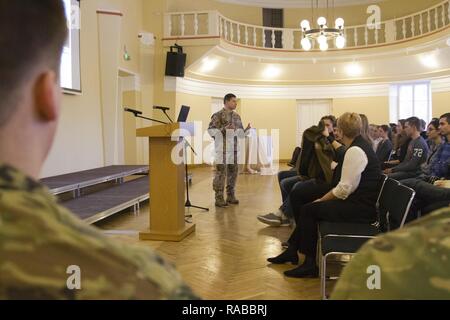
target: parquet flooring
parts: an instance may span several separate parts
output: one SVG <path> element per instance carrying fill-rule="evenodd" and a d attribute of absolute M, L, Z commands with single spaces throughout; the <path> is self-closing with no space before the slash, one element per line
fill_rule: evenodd
<path fill-rule="evenodd" d="M 212 188 L 213 168 L 199 168 L 193 170 L 193 184 L 190 190 L 192 204 L 211 208 L 210 212 L 193 209 L 189 210 L 196 225 L 196 232 L 180 243 L 145 241 L 139 241 L 137 231 L 148 225 L 148 205 L 141 206 L 141 213 L 136 218 L 131 211 L 118 214 L 96 225 L 110 236 L 129 243 L 139 243 L 153 248 L 164 257 L 175 264 L 184 279 L 198 295 L 205 299 L 256 300 L 265 299 L 278 300 L 319 299 L 319 279 L 292 279 L 284 277 L 283 271 L 290 269 L 292 265 L 270 266 L 265 260 L 281 252 L 281 242 L 288 238 L 292 229 L 288 227 L 276 228 L 267 227 L 256 219 L 257 214 L 264 214 L 277 209 L 281 200 L 278 183 L 276 176 L 240 175 L 238 180 L 237 195 L 240 201 L 240 205 L 218 210 L 214 206 L 214 194 Z"/>

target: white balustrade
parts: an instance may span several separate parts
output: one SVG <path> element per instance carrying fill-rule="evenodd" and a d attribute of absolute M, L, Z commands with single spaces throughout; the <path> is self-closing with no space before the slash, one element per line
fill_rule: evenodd
<path fill-rule="evenodd" d="M 181 35 L 184 36 L 185 34 L 185 15 L 183 14 L 181 14 Z"/>
<path fill-rule="evenodd" d="M 219 37 L 233 43 L 260 48 L 274 48 L 278 50 L 295 50 L 302 51 L 301 46 L 295 42 L 300 41 L 302 33 L 302 29 L 276 28 L 262 27 L 238 22 L 227 18 L 216 11 L 200 11 L 192 12 L 165 13 L 164 34 L 165 38 L 176 37 L 198 37 L 206 35 Z M 447 27 L 450 23 L 450 0 L 446 0 L 429 8 L 404 17 L 385 21 L 381 23 L 382 28 L 372 30 L 366 25 L 348 26 L 344 29 L 344 35 L 348 40 L 353 36 L 353 42 L 347 41 L 346 49 L 369 47 L 374 45 L 395 43 L 401 41 L 408 40 L 439 31 Z M 281 40 L 281 48 L 276 48 L 279 40 Z M 207 17 L 207 24 L 204 26 L 205 16 Z M 257 41 L 260 33 L 262 41 Z M 379 33 L 384 31 L 384 37 Z"/>

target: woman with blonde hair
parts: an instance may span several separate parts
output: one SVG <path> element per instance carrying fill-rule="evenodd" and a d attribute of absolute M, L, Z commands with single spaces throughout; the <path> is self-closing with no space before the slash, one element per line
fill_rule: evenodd
<path fill-rule="evenodd" d="M 348 148 L 343 161 L 341 178 L 337 186 L 321 198 L 312 203 L 302 206 L 299 213 L 299 223 L 288 241 L 289 246 L 283 253 L 276 257 L 267 259 L 270 263 L 279 264 L 290 262 L 297 264 L 299 260 L 297 253 L 300 252 L 305 255 L 305 262 L 295 269 L 287 271 L 283 274 L 289 277 L 301 278 L 318 276 L 318 268 L 316 264 L 316 250 L 318 237 L 317 226 L 320 221 L 360 223 L 371 223 L 376 221 L 377 217 L 375 205 L 382 181 L 381 169 L 376 155 L 371 145 L 361 134 L 363 123 L 361 116 L 355 113 L 346 113 L 338 119 L 338 130 L 344 144 Z"/>

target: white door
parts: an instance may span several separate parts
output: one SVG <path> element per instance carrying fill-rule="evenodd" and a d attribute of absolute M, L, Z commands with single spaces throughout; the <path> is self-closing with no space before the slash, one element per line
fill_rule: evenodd
<path fill-rule="evenodd" d="M 298 114 L 298 129 L 297 142 L 298 146 L 301 146 L 303 132 L 307 129 L 314 125 L 317 125 L 322 117 L 331 114 L 332 106 L 332 100 L 298 100 L 297 103 L 298 111 L 297 116 Z"/>

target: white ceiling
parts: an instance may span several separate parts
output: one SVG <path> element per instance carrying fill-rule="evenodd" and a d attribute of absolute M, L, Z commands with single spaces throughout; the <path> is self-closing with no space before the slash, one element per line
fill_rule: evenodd
<path fill-rule="evenodd" d="M 253 6 L 268 8 L 311 8 L 311 0 L 217 0 L 215 1 L 226 3 L 230 3 L 242 5 Z M 386 0 L 334 0 L 334 3 L 335 7 L 359 5 L 365 5 L 377 3 Z M 319 0 L 319 7 L 326 7 L 328 1 L 324 0 Z M 333 0 L 329 0 L 329 4 L 331 7 Z M 314 6 L 316 6 L 316 0 L 313 0 Z"/>

